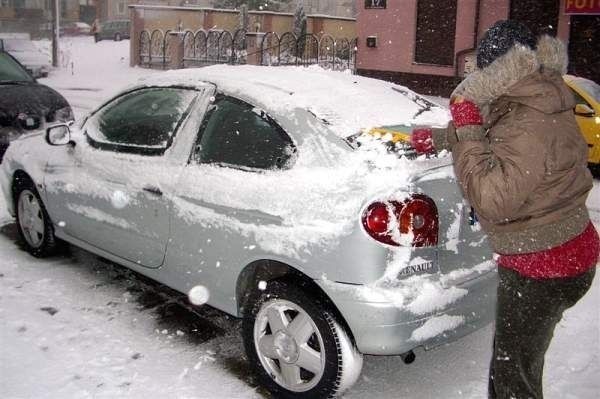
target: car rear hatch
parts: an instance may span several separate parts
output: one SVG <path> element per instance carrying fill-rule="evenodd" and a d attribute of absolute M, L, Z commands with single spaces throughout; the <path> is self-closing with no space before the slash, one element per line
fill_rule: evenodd
<path fill-rule="evenodd" d="M 437 263 L 437 268 L 442 286 L 447 287 L 458 285 L 470 280 L 490 271 L 495 267 L 490 247 L 486 237 L 481 228 L 474 210 L 463 197 L 453 171 L 452 158 L 449 154 L 427 156 L 417 154 L 410 144 L 410 138 L 413 127 L 406 125 L 393 125 L 373 128 L 348 138 L 351 144 L 359 147 L 366 134 L 370 141 L 380 142 L 389 152 L 411 159 L 415 172 L 413 180 L 416 192 L 423 194 L 434 200 L 438 217 Z M 419 250 L 413 256 L 419 258 Z M 430 273 L 435 269 L 428 269 L 425 273 Z M 407 273 L 401 272 L 399 278 Z M 410 274 L 423 274 L 418 272 Z"/>
<path fill-rule="evenodd" d="M 426 170 L 415 182 L 420 191 L 435 199 L 438 209 L 439 225 L 437 253 L 440 276 L 440 281 L 444 287 L 455 286 L 477 277 L 494 269 L 493 254 L 486 236 L 482 230 L 474 210 L 463 197 L 454 175 L 451 164 Z"/>

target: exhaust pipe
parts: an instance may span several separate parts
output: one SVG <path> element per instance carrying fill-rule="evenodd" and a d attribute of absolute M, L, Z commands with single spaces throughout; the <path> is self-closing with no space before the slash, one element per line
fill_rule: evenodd
<path fill-rule="evenodd" d="M 404 353 L 400 355 L 401 358 L 405 364 L 410 364 L 414 362 L 416 358 L 416 356 L 412 350 L 411 351 Z"/>

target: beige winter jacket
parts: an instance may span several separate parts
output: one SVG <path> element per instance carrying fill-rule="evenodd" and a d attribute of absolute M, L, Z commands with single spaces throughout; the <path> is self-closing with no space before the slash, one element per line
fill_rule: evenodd
<path fill-rule="evenodd" d="M 529 253 L 555 247 L 573 238 L 582 232 L 590 221 L 585 202 L 592 185 L 592 177 L 587 168 L 587 146 L 577 126 L 572 109 L 575 104 L 572 94 L 561 78 L 567 63 L 565 46 L 558 40 L 546 36 L 539 40 L 537 52 L 521 46 L 515 47 L 484 69 L 476 71 L 461 83 L 453 95 L 460 95 L 476 103 L 482 111 L 484 126 L 468 126 L 457 129 L 452 148 L 455 172 L 464 194 L 477 213 L 483 229 L 488 235 L 495 251 L 502 254 Z M 436 135 L 434 141 L 437 149 L 447 146 L 448 141 Z M 454 134 L 453 129 L 448 134 Z"/>

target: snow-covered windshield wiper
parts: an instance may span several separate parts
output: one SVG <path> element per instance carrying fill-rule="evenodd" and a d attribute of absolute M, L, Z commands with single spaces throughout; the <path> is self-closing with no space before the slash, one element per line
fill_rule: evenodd
<path fill-rule="evenodd" d="M 438 106 L 434 103 L 420 96 L 406 90 L 402 88 L 393 86 L 391 89 L 405 96 L 419 106 L 420 108 L 411 118 L 414 119 L 423 113 L 428 111 Z"/>

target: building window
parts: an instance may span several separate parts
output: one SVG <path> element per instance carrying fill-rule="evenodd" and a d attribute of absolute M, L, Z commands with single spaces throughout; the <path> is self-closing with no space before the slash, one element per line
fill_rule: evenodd
<path fill-rule="evenodd" d="M 523 23 L 537 36 L 544 34 L 549 34 L 556 37 L 558 21 L 560 10 L 560 5 L 558 1 L 525 2 L 512 0 L 510 3 L 510 18 Z"/>
<path fill-rule="evenodd" d="M 457 4 L 457 0 L 418 0 L 417 7 L 417 22 L 415 52 L 415 62 L 420 63 L 450 66 L 454 65 L 454 53 L 456 22 Z"/>
<path fill-rule="evenodd" d="M 117 4 L 118 10 L 118 14 L 123 15 L 121 14 L 125 14 L 125 4 L 124 2 L 120 2 Z"/>

